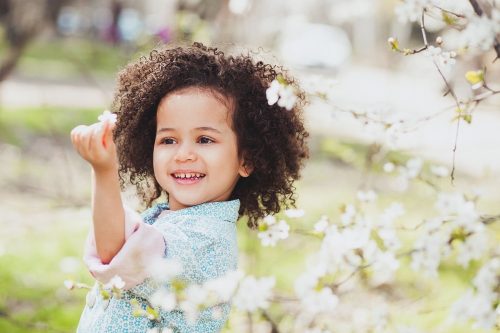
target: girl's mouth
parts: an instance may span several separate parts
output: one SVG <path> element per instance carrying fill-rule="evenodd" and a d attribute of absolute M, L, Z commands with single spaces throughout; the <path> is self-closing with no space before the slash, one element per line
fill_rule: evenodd
<path fill-rule="evenodd" d="M 194 184 L 198 182 L 205 177 L 205 174 L 201 173 L 189 172 L 183 173 L 185 172 L 175 172 L 177 173 L 172 173 L 171 175 L 177 183 L 182 184 Z"/>

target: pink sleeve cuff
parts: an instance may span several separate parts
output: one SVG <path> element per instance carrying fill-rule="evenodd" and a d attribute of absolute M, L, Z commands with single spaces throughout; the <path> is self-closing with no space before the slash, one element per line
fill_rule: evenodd
<path fill-rule="evenodd" d="M 106 284 L 116 275 L 120 277 L 125 283 L 124 289 L 129 289 L 143 282 L 148 276 L 148 268 L 151 263 L 164 256 L 165 248 L 165 242 L 163 236 L 160 231 L 153 226 L 144 223 L 141 216 L 136 212 L 124 206 L 125 212 L 125 243 L 109 264 L 103 264 L 97 252 L 93 230 L 90 232 L 86 242 L 83 259 L 94 278 L 102 283 Z"/>

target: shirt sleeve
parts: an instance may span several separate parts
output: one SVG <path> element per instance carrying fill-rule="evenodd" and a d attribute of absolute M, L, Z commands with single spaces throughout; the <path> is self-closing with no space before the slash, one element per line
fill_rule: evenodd
<path fill-rule="evenodd" d="M 83 259 L 94 278 L 103 284 L 107 283 L 116 275 L 120 277 L 125 283 L 124 289 L 129 289 L 143 282 L 148 277 L 148 266 L 153 262 L 164 256 L 165 250 L 165 241 L 161 232 L 153 226 L 145 223 L 140 215 L 128 207 L 124 207 L 125 211 L 125 243 L 112 260 L 107 264 L 103 264 L 97 252 L 95 239 L 93 230 L 90 231 L 86 242 Z"/>

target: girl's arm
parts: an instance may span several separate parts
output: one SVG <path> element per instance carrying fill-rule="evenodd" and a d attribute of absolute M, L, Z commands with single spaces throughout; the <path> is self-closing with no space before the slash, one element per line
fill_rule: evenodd
<path fill-rule="evenodd" d="M 94 124 L 90 126 L 79 126 L 72 130 L 71 135 L 71 139 L 74 146 L 78 153 L 92 166 L 92 205 L 94 233 L 97 251 L 102 263 L 106 264 L 109 263 L 122 247 L 125 241 L 124 211 L 121 199 L 118 172 L 118 166 L 116 150 L 112 135 L 114 124 L 110 120 L 103 122 Z"/>

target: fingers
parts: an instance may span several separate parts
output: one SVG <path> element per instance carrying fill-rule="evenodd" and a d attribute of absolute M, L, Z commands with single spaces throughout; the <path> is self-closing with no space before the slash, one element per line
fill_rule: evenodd
<path fill-rule="evenodd" d="M 101 142 L 104 148 L 106 148 L 114 143 L 113 140 L 113 131 L 115 127 L 115 123 L 111 121 L 107 120 L 103 122 L 103 129 L 101 137 Z"/>
<path fill-rule="evenodd" d="M 74 128 L 71 132 L 71 140 L 77 152 L 85 158 L 87 156 L 92 153 L 99 153 L 101 147 L 103 147 L 100 138 L 102 137 L 104 128 L 103 124 L 99 123 L 96 123 L 89 126 L 83 125 L 78 126 Z"/>

